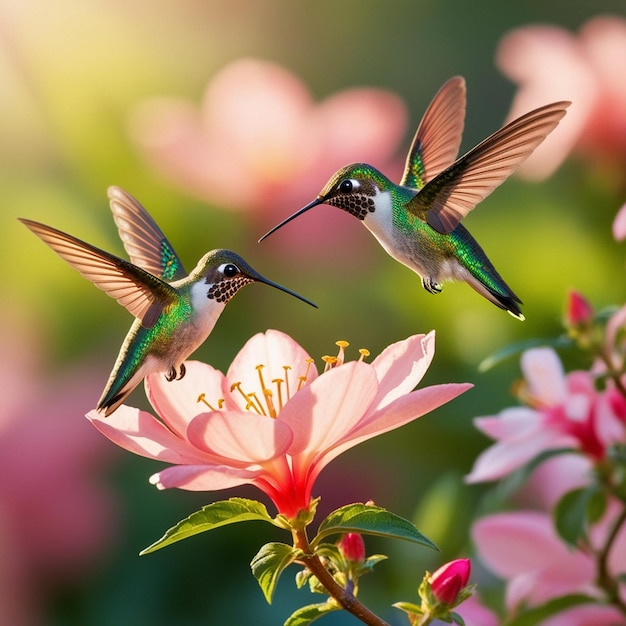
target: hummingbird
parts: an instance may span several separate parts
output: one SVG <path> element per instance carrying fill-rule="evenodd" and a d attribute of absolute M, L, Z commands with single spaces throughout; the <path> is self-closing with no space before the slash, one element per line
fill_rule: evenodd
<path fill-rule="evenodd" d="M 460 222 L 472 209 L 506 179 L 534 150 L 557 125 L 571 103 L 566 101 L 551 103 L 536 109 L 507 124 L 461 157 L 457 159 L 464 124 L 466 97 L 465 80 L 455 75 L 442 86 L 429 105 L 419 125 L 411 145 L 400 184 L 395 184 L 376 168 L 364 163 L 354 163 L 337 170 L 315 199 L 263 235 L 262 240 L 295 218 L 320 204 L 332 205 L 351 214 L 363 222 L 389 255 L 418 274 L 427 292 L 440 293 L 446 280 L 461 280 L 497 306 L 522 320 L 521 301 L 503 280 L 480 246 Z"/>
<path fill-rule="evenodd" d="M 113 413 L 140 382 L 150 373 L 163 372 L 167 380 L 181 379 L 185 374 L 185 361 L 209 336 L 226 305 L 241 288 L 253 282 L 264 283 L 287 293 L 315 307 L 309 300 L 259 274 L 240 256 L 228 250 L 218 249 L 206 253 L 188 275 L 173 247 L 152 218 L 138 201 L 119 187 L 113 186 L 108 189 L 111 210 L 125 249 L 131 260 L 127 261 L 52 227 L 27 219 L 17 218 L 29 229 L 86 278 L 127 309 L 135 319 L 123 343 L 109 379 L 97 405 L 97 410 L 108 416 Z"/>

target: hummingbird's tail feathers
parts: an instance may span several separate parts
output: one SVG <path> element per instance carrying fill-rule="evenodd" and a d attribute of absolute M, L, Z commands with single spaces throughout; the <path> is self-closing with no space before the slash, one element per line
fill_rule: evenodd
<path fill-rule="evenodd" d="M 493 268 L 493 272 L 489 277 L 488 283 L 483 277 L 478 277 L 472 273 L 466 278 L 466 282 L 478 293 L 498 307 L 506 311 L 516 318 L 522 321 L 525 319 L 520 307 L 523 303 L 513 291 L 508 286 Z"/>
<path fill-rule="evenodd" d="M 127 351 L 124 359 L 118 360 L 111 373 L 106 386 L 96 406 L 97 411 L 104 411 L 105 417 L 107 417 L 115 411 L 126 399 L 130 394 L 141 382 L 146 374 L 146 362 L 143 367 L 133 371 L 132 363 L 128 360 L 130 359 Z"/>

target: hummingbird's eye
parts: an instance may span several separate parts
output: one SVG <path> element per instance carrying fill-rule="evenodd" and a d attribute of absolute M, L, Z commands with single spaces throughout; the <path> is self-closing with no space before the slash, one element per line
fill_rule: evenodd
<path fill-rule="evenodd" d="M 339 187 L 339 190 L 343 193 L 349 193 L 351 192 L 353 188 L 353 184 L 351 180 L 347 179 L 343 181 L 342 181 Z"/>
<path fill-rule="evenodd" d="M 236 276 L 239 272 L 239 268 L 233 264 L 226 264 L 223 269 L 223 272 L 224 276 L 230 278 Z"/>

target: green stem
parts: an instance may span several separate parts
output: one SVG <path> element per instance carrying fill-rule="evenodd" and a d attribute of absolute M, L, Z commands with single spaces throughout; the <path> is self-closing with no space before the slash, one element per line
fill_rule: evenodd
<path fill-rule="evenodd" d="M 612 548 L 619 532 L 626 521 L 626 511 L 625 509 L 615 521 L 606 541 L 604 547 L 598 556 L 598 585 L 607 592 L 610 602 L 615 606 L 626 616 L 626 604 L 619 595 L 618 586 L 616 582 L 611 575 L 608 568 L 608 559 Z"/>
<path fill-rule="evenodd" d="M 310 570 L 333 598 L 338 602 L 341 607 L 369 626 L 389 626 L 389 624 L 380 618 L 361 603 L 350 591 L 339 585 L 316 554 L 312 553 L 310 547 L 306 533 L 302 530 L 293 530 L 294 546 L 305 553 L 297 560 Z"/>

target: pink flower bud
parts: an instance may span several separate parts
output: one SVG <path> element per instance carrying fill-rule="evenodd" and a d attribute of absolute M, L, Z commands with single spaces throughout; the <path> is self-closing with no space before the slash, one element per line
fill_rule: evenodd
<path fill-rule="evenodd" d="M 457 559 L 446 564 L 439 568 L 430 578 L 431 589 L 434 596 L 440 603 L 451 605 L 455 603 L 461 590 L 468 584 L 471 568 L 470 559 Z"/>
<path fill-rule="evenodd" d="M 365 548 L 362 536 L 358 533 L 347 533 L 341 538 L 337 544 L 341 552 L 347 560 L 357 562 L 363 562 L 365 559 Z"/>
<path fill-rule="evenodd" d="M 585 324 L 589 324 L 593 319 L 593 308 L 586 298 L 585 298 L 579 293 L 573 290 L 569 292 L 566 307 L 565 318 L 565 322 L 568 327 L 578 327 Z"/>

